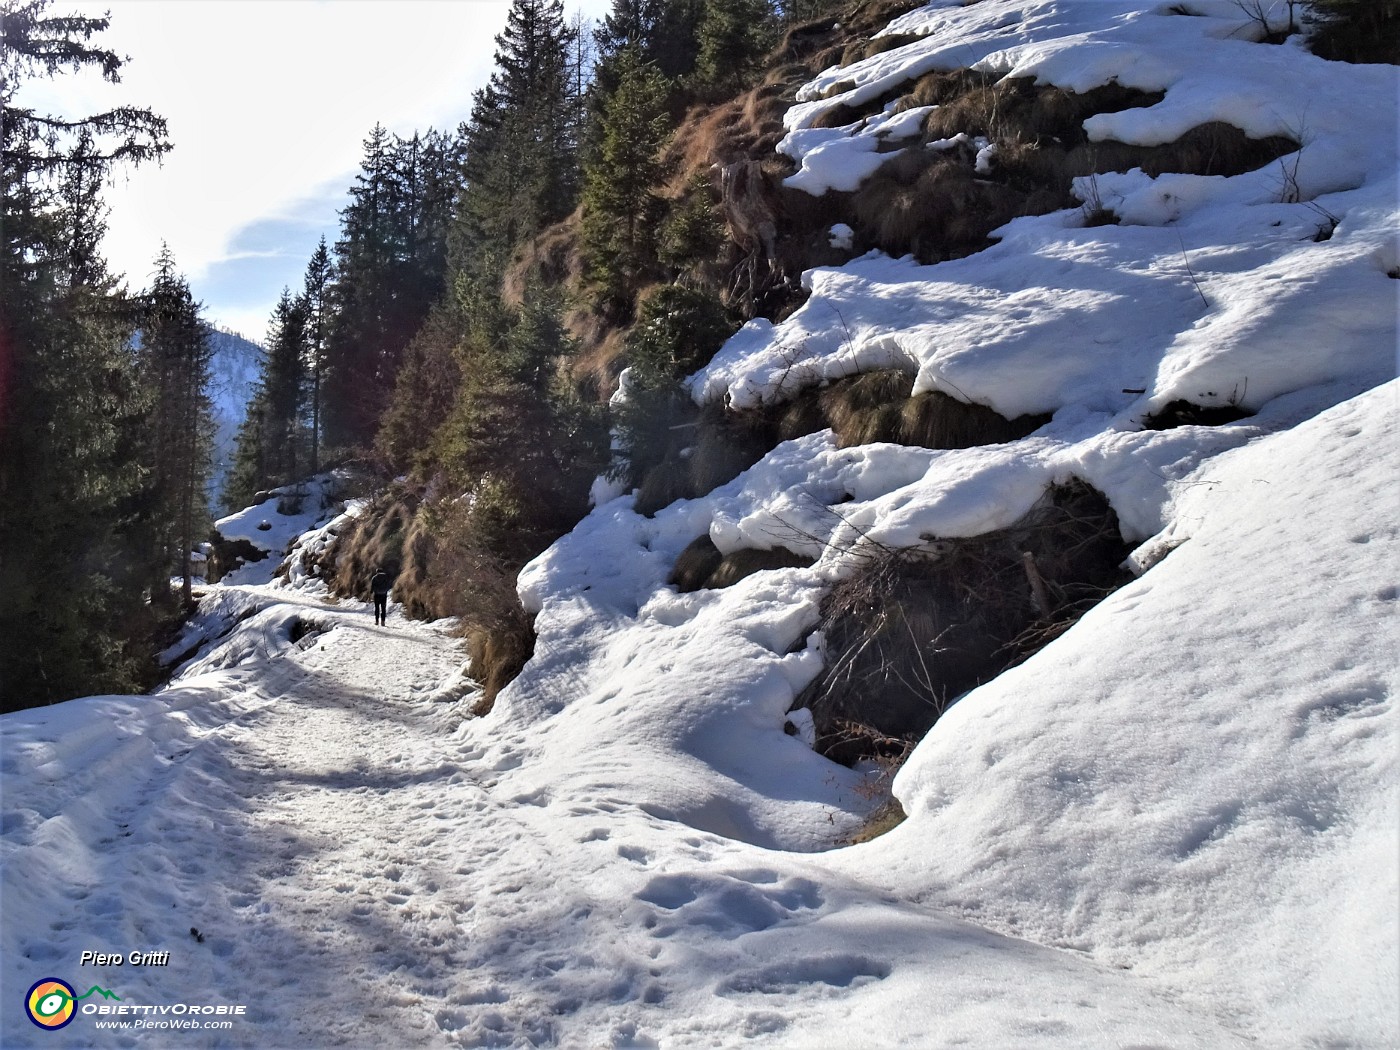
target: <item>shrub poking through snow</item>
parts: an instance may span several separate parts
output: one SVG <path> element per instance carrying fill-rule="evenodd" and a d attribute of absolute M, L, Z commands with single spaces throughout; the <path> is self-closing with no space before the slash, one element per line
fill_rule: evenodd
<path fill-rule="evenodd" d="M 1232 402 L 1213 406 L 1203 406 L 1184 399 L 1178 399 L 1170 402 L 1143 420 L 1143 425 L 1146 430 L 1163 431 L 1186 425 L 1206 426 L 1220 426 L 1247 418 L 1254 414 Z"/>
<path fill-rule="evenodd" d="M 1127 553 L 1114 512 L 1101 494 L 1078 480 L 1051 488 L 1033 510 L 1012 528 L 970 538 L 933 541 L 928 549 L 900 550 L 871 545 L 860 569 L 836 585 L 823 601 L 821 623 L 827 667 L 795 703 L 812 711 L 817 731 L 817 750 L 844 764 L 895 753 L 923 735 L 957 697 L 1030 656 L 1126 579 L 1120 566 Z"/>

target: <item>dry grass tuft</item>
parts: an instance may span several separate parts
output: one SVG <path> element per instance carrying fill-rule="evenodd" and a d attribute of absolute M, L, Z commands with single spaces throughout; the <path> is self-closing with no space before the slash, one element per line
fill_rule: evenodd
<path fill-rule="evenodd" d="M 483 716 L 492 710 L 496 696 L 517 676 L 534 653 L 536 637 L 532 617 L 528 617 L 516 602 L 517 613 L 509 622 L 497 621 L 491 627 L 475 624 L 468 627 L 466 637 L 472 675 L 482 688 L 482 693 L 472 709 L 472 715 Z"/>
<path fill-rule="evenodd" d="M 791 401 L 782 406 L 776 422 L 777 441 L 793 440 L 825 429 L 830 425 L 820 400 L 822 392 L 813 387 L 802 392 Z"/>
<path fill-rule="evenodd" d="M 403 489 L 391 489 L 377 497 L 361 515 L 351 521 L 317 559 L 315 570 L 328 584 L 334 593 L 367 601 L 371 599 L 369 580 L 381 568 L 397 578 L 403 566 L 405 542 L 412 527 L 419 501 L 415 495 Z"/>
<path fill-rule="evenodd" d="M 747 548 L 734 551 L 724 556 L 704 585 L 710 589 L 719 589 L 728 587 L 757 572 L 783 568 L 808 567 L 814 564 L 814 560 L 795 553 L 783 547 L 775 547 L 770 549 Z"/>
<path fill-rule="evenodd" d="M 1028 415 L 1009 420 L 986 406 L 960 401 L 941 392 L 931 391 L 911 397 L 901 406 L 898 443 L 933 449 L 957 449 L 1009 442 L 1028 435 L 1049 421 L 1049 415 Z"/>
<path fill-rule="evenodd" d="M 668 197 L 679 196 L 696 175 L 707 173 L 717 164 L 722 166 L 736 160 L 768 156 L 785 133 L 782 119 L 804 75 L 799 71 L 789 79 L 773 75 L 759 85 L 724 103 L 692 107 L 663 151 L 662 166 L 671 174 L 666 193 Z"/>
<path fill-rule="evenodd" d="M 629 329 L 610 328 L 605 320 L 587 311 L 569 311 L 564 320 L 565 329 L 575 338 L 580 340 L 580 352 L 568 362 L 568 375 L 574 385 L 586 399 L 606 403 L 617 388 L 618 378 L 626 364 L 626 339 Z"/>
<path fill-rule="evenodd" d="M 1188 425 L 1205 426 L 1220 426 L 1246 419 L 1254 414 L 1232 402 L 1213 406 L 1198 405 L 1183 398 L 1168 403 L 1143 421 L 1144 430 L 1162 431 Z"/>
<path fill-rule="evenodd" d="M 779 443 L 772 410 L 730 411 L 711 405 L 701 409 L 695 423 L 680 424 L 694 436 L 687 446 L 676 450 L 650 471 L 642 481 L 634 507 L 637 512 L 649 516 L 678 499 L 699 497 L 728 482 L 756 463 Z"/>
<path fill-rule="evenodd" d="M 870 544 L 859 570 L 836 585 L 823 601 L 820 628 L 826 641 L 827 667 L 797 701 L 812 711 L 818 732 L 817 750 L 848 765 L 864 758 L 884 756 L 919 739 L 956 697 L 1034 653 L 1124 580 L 1119 566 L 1127 553 L 1114 513 L 1100 493 L 1077 481 L 1052 488 L 1035 508 L 1012 528 L 972 538 L 932 541 L 928 550 L 895 550 Z"/>
<path fill-rule="evenodd" d="M 722 562 L 723 556 L 707 533 L 696 538 L 679 555 L 667 582 L 683 593 L 693 592 L 706 586 L 706 582 Z"/>
<path fill-rule="evenodd" d="M 835 382 L 816 398 L 827 424 L 835 431 L 841 448 L 880 441 L 936 449 L 965 448 L 1011 441 L 1027 435 L 1048 421 L 1048 417 L 1036 415 L 1007 420 L 992 409 L 979 404 L 963 402 L 941 392 L 926 392 L 911 397 L 913 375 L 898 369 L 886 369 Z"/>
<path fill-rule="evenodd" d="M 547 228 L 517 252 L 506 272 L 502 284 L 502 300 L 515 309 L 521 307 L 531 280 L 541 280 L 552 286 L 578 287 L 584 271 L 584 262 L 581 250 L 581 209 L 576 209 L 570 216 Z"/>
<path fill-rule="evenodd" d="M 863 825 L 846 841 L 846 845 L 856 845 L 871 841 L 892 830 L 904 822 L 907 816 L 900 802 L 894 798 L 890 798 L 872 813 Z"/>
<path fill-rule="evenodd" d="M 841 448 L 881 441 L 895 441 L 899 428 L 900 407 L 909 396 L 913 383 L 913 375 L 899 369 L 885 369 L 867 373 L 834 383 L 819 395 L 818 401 L 829 426 L 835 431 Z"/>
<path fill-rule="evenodd" d="M 942 449 L 1001 443 L 1027 436 L 1048 421 L 1049 416 L 1031 415 L 1008 420 L 986 406 L 963 402 L 936 391 L 910 397 L 914 376 L 900 369 L 882 369 L 838 380 L 823 389 L 809 388 L 783 405 L 729 412 L 716 405 L 707 405 L 693 422 L 681 423 L 682 432 L 694 434 L 688 446 L 671 454 L 644 477 L 634 506 L 638 513 L 650 516 L 676 500 L 699 497 L 730 481 L 781 443 L 831 427 L 841 447 L 883 442 Z"/>
<path fill-rule="evenodd" d="M 637 490 L 634 506 L 635 512 L 649 517 L 678 500 L 692 498 L 696 495 L 693 490 L 685 462 L 669 458 L 648 471 Z"/>
<path fill-rule="evenodd" d="M 693 541 L 679 555 L 667 582 L 681 592 L 688 593 L 704 588 L 717 589 L 728 587 L 757 572 L 789 567 L 809 567 L 814 561 L 780 546 L 770 549 L 744 548 L 723 556 L 706 533 Z"/>
<path fill-rule="evenodd" d="M 921 40 L 922 36 L 918 34 L 888 34 L 864 40 L 857 40 L 847 45 L 843 52 L 842 64 L 846 65 L 882 54 Z"/>

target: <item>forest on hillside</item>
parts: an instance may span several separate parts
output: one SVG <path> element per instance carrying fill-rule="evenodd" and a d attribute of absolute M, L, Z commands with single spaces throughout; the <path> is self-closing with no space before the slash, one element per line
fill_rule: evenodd
<path fill-rule="evenodd" d="M 344 595 L 362 591 L 370 563 L 391 565 L 406 609 L 419 617 L 460 616 L 487 699 L 519 670 L 533 648 L 531 621 L 515 595 L 515 573 L 585 515 L 596 492 L 636 490 L 642 511 L 712 490 L 756 461 L 779 440 L 850 420 L 863 427 L 864 386 L 823 402 L 737 412 L 718 402 L 698 407 L 681 383 L 748 319 L 781 319 L 802 303 L 801 272 L 874 249 L 931 263 L 975 253 L 1006 220 L 1073 206 L 1072 177 L 1154 158 L 1076 154 L 1084 115 L 1147 103 L 1124 88 L 1073 96 L 965 71 L 934 74 L 829 122 L 935 105 L 942 111 L 918 129 L 927 142 L 963 129 L 1006 139 L 1001 162 L 990 175 L 970 157 L 928 151 L 888 164 L 857 189 L 816 196 L 783 183 L 797 166 L 774 150 L 797 86 L 824 69 L 907 43 L 895 34 L 866 41 L 914 0 L 618 0 L 601 25 L 568 14 L 561 0 L 514 0 L 497 44 L 495 70 L 458 128 L 397 136 L 374 124 L 340 224 L 307 262 L 303 287 L 286 289 L 270 320 L 263 368 L 220 502 L 229 509 L 333 466 L 352 466 L 374 480 L 374 504 L 325 556 L 319 571 Z M 151 111 L 125 108 L 88 116 L 34 112 L 15 101 L 23 81 L 89 66 L 115 82 L 124 60 L 99 44 L 108 20 L 62 15 L 48 0 L 6 1 L 3 28 L 3 192 L 0 550 L 4 709 L 148 687 L 158 674 L 152 653 L 191 604 L 188 552 L 210 534 L 209 327 L 168 251 L 150 287 L 133 292 L 102 261 L 102 181 L 117 168 L 154 161 L 172 147 L 164 121 Z M 1307 7 L 1312 48 L 1353 60 L 1391 60 L 1398 4 L 1323 0 Z M 1229 175 L 1290 151 L 1292 141 L 1192 142 L 1196 160 L 1174 156 L 1170 170 Z M 842 440 L 931 440 L 874 430 Z"/>

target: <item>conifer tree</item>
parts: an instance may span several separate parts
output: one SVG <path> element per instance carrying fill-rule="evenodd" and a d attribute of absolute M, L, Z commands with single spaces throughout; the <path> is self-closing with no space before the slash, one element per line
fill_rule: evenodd
<path fill-rule="evenodd" d="M 233 466 L 224 489 L 224 504 L 231 510 L 251 504 L 257 492 L 295 483 L 303 477 L 314 439 L 310 407 L 312 384 L 307 371 L 315 359 L 310 336 L 313 325 L 311 301 L 305 294 L 295 296 L 285 287 L 271 318 L 259 377 L 239 428 Z"/>
<path fill-rule="evenodd" d="M 526 291 L 524 308 L 511 316 L 496 306 L 483 311 L 496 317 L 474 326 L 459 346 L 462 382 L 456 400 L 434 438 L 437 463 L 455 486 L 471 492 L 484 484 L 499 504 L 495 515 L 503 531 L 490 538 L 497 554 L 517 568 L 573 524 L 584 511 L 589 484 L 607 462 L 601 417 L 558 384 L 558 363 L 576 350 L 561 322 L 562 299 L 559 292 L 534 282 Z"/>
<path fill-rule="evenodd" d="M 694 67 L 696 48 L 696 33 L 704 6 L 704 0 L 614 0 L 612 9 L 595 32 L 598 60 L 594 86 L 596 96 L 601 99 L 611 94 L 618 84 L 612 61 L 625 48 L 636 48 L 643 61 L 653 63 L 667 80 L 676 80 L 690 74 Z"/>
<path fill-rule="evenodd" d="M 159 255 L 153 285 L 144 297 L 140 362 L 153 399 L 147 459 L 156 486 L 150 556 L 152 598 L 160 604 L 170 596 L 166 582 L 174 570 L 182 579 L 182 599 L 187 606 L 192 599 L 188 552 L 207 530 L 209 515 L 205 497 L 212 428 L 208 388 L 211 353 L 207 329 L 185 278 L 177 270 L 167 245 Z"/>
<path fill-rule="evenodd" d="M 697 30 L 697 51 L 692 80 L 697 91 L 712 97 L 722 96 L 746 85 L 758 62 L 776 41 L 777 25 L 769 0 L 706 0 Z"/>
<path fill-rule="evenodd" d="M 270 324 L 261 390 L 266 406 L 264 439 L 267 443 L 265 462 L 268 474 L 263 482 L 272 486 L 288 484 L 299 480 L 299 468 L 305 464 L 298 452 L 306 440 L 302 427 L 306 391 L 307 325 L 307 301 L 302 297 L 293 298 L 288 288 L 284 289 Z"/>
<path fill-rule="evenodd" d="M 446 419 L 458 397 L 462 376 L 457 350 L 466 324 L 450 294 L 432 310 L 417 334 L 406 349 L 391 401 L 375 443 L 376 449 L 397 471 L 430 470 L 433 435 Z"/>
<path fill-rule="evenodd" d="M 486 87 L 477 92 L 466 132 L 465 187 L 453 233 L 452 265 L 459 273 L 493 284 L 500 279 L 512 248 L 570 212 L 578 194 L 578 154 L 570 72 L 571 29 L 565 22 L 561 0 L 514 0 L 504 30 L 496 39 L 496 69 Z"/>
<path fill-rule="evenodd" d="M 0 709 L 9 710 L 95 692 L 137 687 L 149 660 L 148 617 L 133 543 L 145 485 L 141 439 L 148 402 L 129 349 L 134 315 L 100 257 L 103 214 L 99 186 L 115 165 L 156 159 L 169 149 L 164 121 L 147 110 L 128 106 L 89 116 L 55 115 L 19 104 L 16 93 L 26 81 L 66 70 L 93 69 L 117 83 L 123 59 L 91 41 L 108 26 L 108 19 L 51 15 L 47 0 L 0 4 L 0 355 L 0 608 Z"/>
<path fill-rule="evenodd" d="M 322 381 L 326 366 L 327 340 L 327 327 L 329 316 L 328 294 L 333 271 L 325 239 L 323 236 L 307 267 L 304 282 L 306 352 L 305 369 L 308 387 L 309 433 L 309 472 L 313 475 L 320 471 Z"/>
<path fill-rule="evenodd" d="M 391 193 L 388 131 L 377 124 L 365 141 L 361 170 L 349 192 L 352 201 L 342 213 L 342 234 L 335 246 L 336 281 L 333 287 L 334 317 L 328 337 L 328 361 L 331 396 L 327 406 L 327 428 L 336 444 L 352 445 L 363 441 L 366 434 L 372 433 L 377 415 L 378 357 L 389 335 L 385 281 L 391 267 Z"/>
<path fill-rule="evenodd" d="M 231 513 L 255 503 L 255 494 L 265 487 L 269 471 L 267 461 L 268 443 L 266 421 L 266 400 L 259 385 L 248 402 L 243 419 L 236 434 L 235 449 L 229 471 L 224 483 L 221 499 L 225 510 Z"/>
<path fill-rule="evenodd" d="M 626 47 L 619 53 L 614 64 L 618 85 L 605 102 L 600 120 L 601 136 L 596 158 L 586 168 L 583 201 L 583 240 L 587 252 L 589 277 L 599 288 L 613 316 L 624 319 L 631 310 L 631 299 L 655 259 L 655 229 L 659 208 L 653 189 L 661 175 L 659 154 L 670 127 L 665 110 L 667 83 L 654 65 L 642 61 L 638 47 Z"/>
<path fill-rule="evenodd" d="M 460 179 L 458 144 L 435 132 L 405 140 L 392 137 L 378 125 L 366 141 L 362 169 L 350 191 L 351 203 L 342 213 L 342 234 L 335 246 L 335 278 L 330 290 L 331 318 L 327 328 L 321 404 L 324 432 L 333 444 L 366 446 L 374 437 L 394 386 L 402 352 L 445 287 L 447 233 Z"/>

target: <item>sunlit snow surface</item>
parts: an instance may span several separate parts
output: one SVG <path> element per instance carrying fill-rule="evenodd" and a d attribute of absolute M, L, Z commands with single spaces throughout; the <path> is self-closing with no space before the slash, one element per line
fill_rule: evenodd
<path fill-rule="evenodd" d="M 211 643 L 154 697 L 98 697 L 2 717 L 4 881 L 0 1013 L 3 1046 L 565 1046 L 1390 1047 L 1400 1042 L 1397 600 L 1400 596 L 1400 391 L 1395 368 L 1395 69 L 1324 64 L 1292 45 L 1251 44 L 1236 4 L 1194 2 L 1202 18 L 1165 14 L 1170 4 L 984 2 L 932 5 L 890 28 L 925 38 L 813 81 L 788 124 L 805 128 L 827 87 L 847 79 L 873 95 L 917 69 L 980 63 L 1082 89 L 1108 81 L 1168 90 L 1161 107 L 1118 115 L 1143 142 L 1207 119 L 1231 119 L 1257 134 L 1306 123 L 1304 161 L 1319 202 L 1342 220 L 1329 241 L 1313 242 L 1317 212 L 1278 201 L 1270 170 L 1229 180 L 1107 179 L 1126 225 L 1082 230 L 1077 211 L 1013 223 L 992 250 L 933 268 L 872 256 L 807 275 L 813 298 L 782 325 L 750 324 L 692 382 L 697 395 L 753 404 L 853 370 L 900 363 L 929 387 L 1017 412 L 1054 412 L 1047 427 L 1011 445 L 946 453 L 879 445 L 840 450 L 826 433 L 785 444 L 728 486 L 643 519 L 625 496 L 604 504 L 523 572 L 519 586 L 540 634 L 534 658 L 486 718 L 472 719 L 463 655 L 442 625 L 372 624 L 367 607 L 332 603 L 295 558 L 285 584 L 213 588 L 198 625 Z M 864 534 L 896 546 L 1008 526 L 1053 482 L 1075 475 L 1106 492 L 1147 570 L 1033 659 L 960 700 L 915 751 L 894 784 L 910 819 L 875 843 L 824 852 L 871 808 L 862 780 L 782 732 L 784 711 L 821 665 L 816 606 Z M 23 991 L 45 976 L 111 987 L 128 1003 L 244 1002 L 249 1012 L 227 1032 L 99 1032 L 81 1015 L 64 1034 L 43 1033 L 23 1016 Z M 680 549 L 707 531 L 721 550 L 781 544 L 819 559 L 813 567 L 756 574 L 725 590 L 678 594 L 664 582 Z M 1143 432 L 1141 418 L 1170 399 L 1209 394 L 1259 411 L 1225 427 Z M 77 967 L 85 950 L 170 950 L 167 968 Z"/>

